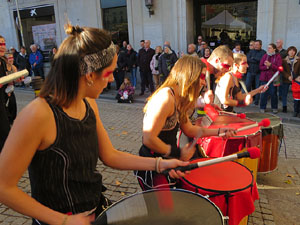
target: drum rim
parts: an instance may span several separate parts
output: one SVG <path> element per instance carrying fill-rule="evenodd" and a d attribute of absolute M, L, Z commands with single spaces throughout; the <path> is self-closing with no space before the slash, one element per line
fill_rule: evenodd
<path fill-rule="evenodd" d="M 201 187 L 192 183 L 189 181 L 184 177 L 180 178 L 182 179 L 189 184 L 194 187 L 200 189 L 210 192 L 219 193 L 220 195 L 231 194 L 229 193 L 234 193 L 245 190 L 249 188 L 254 186 L 254 179 L 252 171 L 250 170 L 245 166 L 240 163 L 235 161 L 230 161 L 236 163 L 242 166 L 248 170 L 250 172 L 251 176 L 251 181 L 249 185 L 243 188 L 230 191 L 224 191 L 212 189 L 206 188 Z"/>
<path fill-rule="evenodd" d="M 109 209 L 115 205 L 124 201 L 128 199 L 137 195 L 138 195 L 151 192 L 166 191 L 172 191 L 189 193 L 195 195 L 204 199 L 214 206 L 214 207 L 217 211 L 219 214 L 221 219 L 222 225 L 225 225 L 226 216 L 224 216 L 222 212 L 218 206 L 212 201 L 208 198 L 204 196 L 199 193 L 193 192 L 192 191 L 180 188 L 172 188 L 174 189 L 166 188 L 162 188 L 160 189 L 153 189 L 140 192 L 137 192 L 123 198 L 115 202 L 108 207 L 100 213 L 96 219 L 102 217 Z"/>

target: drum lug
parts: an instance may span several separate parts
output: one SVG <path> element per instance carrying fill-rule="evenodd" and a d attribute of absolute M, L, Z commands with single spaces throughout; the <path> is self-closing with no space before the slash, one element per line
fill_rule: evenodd
<path fill-rule="evenodd" d="M 229 217 L 227 216 L 223 216 L 223 219 L 227 221 L 229 220 Z"/>

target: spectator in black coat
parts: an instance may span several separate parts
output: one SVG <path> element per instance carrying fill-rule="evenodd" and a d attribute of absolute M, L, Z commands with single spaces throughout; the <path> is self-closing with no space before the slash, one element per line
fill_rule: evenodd
<path fill-rule="evenodd" d="M 16 59 L 16 62 L 18 70 L 22 70 L 27 69 L 30 73 L 31 71 L 31 67 L 29 61 L 29 55 L 27 55 L 26 50 L 24 46 L 23 45 L 20 49 L 20 53 L 18 55 Z M 31 76 L 31 73 L 30 74 Z"/>
<path fill-rule="evenodd" d="M 155 54 L 155 50 L 150 47 L 151 43 L 150 40 L 145 40 L 145 44 L 144 48 L 140 49 L 138 55 L 138 64 L 140 68 L 141 80 L 142 80 L 141 87 L 141 93 L 138 95 L 144 95 L 146 84 L 149 83 L 151 93 L 154 92 L 154 87 L 153 83 L 152 74 L 150 66 L 150 63 L 154 54 Z"/>
<path fill-rule="evenodd" d="M 136 73 L 137 71 L 137 53 L 132 47 L 129 43 L 127 46 L 126 57 L 125 56 L 127 68 L 127 72 L 130 73 L 130 77 L 131 83 L 134 88 L 136 87 L 137 79 Z"/>
<path fill-rule="evenodd" d="M 172 68 L 176 62 L 178 58 L 177 57 L 168 45 L 164 45 L 163 49 L 164 53 L 159 57 L 159 64 L 158 62 L 159 73 L 163 75 L 160 78 L 161 85 L 164 81 L 165 81 L 169 74 Z"/>

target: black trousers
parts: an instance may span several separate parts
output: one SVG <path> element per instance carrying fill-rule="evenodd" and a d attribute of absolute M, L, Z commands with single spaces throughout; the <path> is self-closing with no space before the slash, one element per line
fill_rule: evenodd
<path fill-rule="evenodd" d="M 147 72 L 144 72 L 140 71 L 141 79 L 141 93 L 144 93 L 145 92 L 145 88 L 148 83 L 149 85 L 149 86 L 151 93 L 154 92 L 154 86 L 152 77 L 152 73 L 151 71 Z"/>
<path fill-rule="evenodd" d="M 1 152 L 5 142 L 10 130 L 10 124 L 6 107 L 5 95 L 6 95 L 3 89 L 5 88 L 3 87 L 1 88 L 0 89 L 0 152 Z"/>
<path fill-rule="evenodd" d="M 294 111 L 295 113 L 299 113 L 300 111 L 300 100 L 294 100 Z"/>

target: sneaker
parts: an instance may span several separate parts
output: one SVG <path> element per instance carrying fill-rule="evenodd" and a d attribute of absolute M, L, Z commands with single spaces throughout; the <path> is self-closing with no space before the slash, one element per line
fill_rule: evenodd
<path fill-rule="evenodd" d="M 298 113 L 296 112 L 294 112 L 293 115 L 293 117 L 297 117 Z"/>
<path fill-rule="evenodd" d="M 258 102 L 254 102 L 254 105 L 258 106 L 259 103 Z"/>
<path fill-rule="evenodd" d="M 265 113 L 265 109 L 260 109 L 260 113 Z"/>
<path fill-rule="evenodd" d="M 278 112 L 278 110 L 276 109 L 272 109 L 272 112 L 275 114 L 279 113 Z"/>

